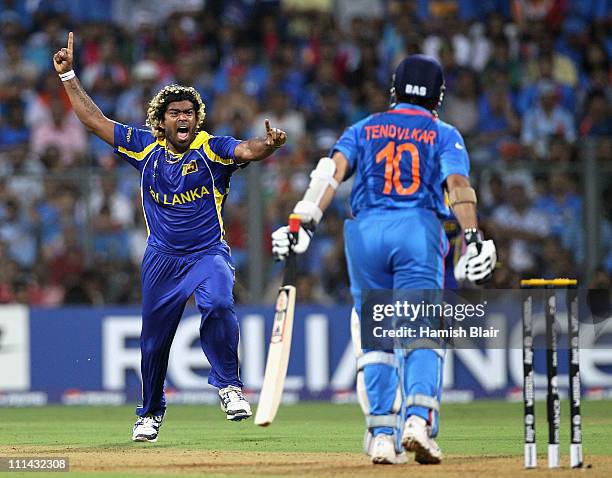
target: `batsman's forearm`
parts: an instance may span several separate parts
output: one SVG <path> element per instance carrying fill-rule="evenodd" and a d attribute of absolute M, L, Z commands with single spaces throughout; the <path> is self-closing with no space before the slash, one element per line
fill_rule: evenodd
<path fill-rule="evenodd" d="M 237 161 L 242 162 L 259 161 L 264 159 L 271 155 L 279 148 L 266 144 L 265 139 L 261 138 L 252 138 L 239 143 L 237 146 L 234 154 Z"/>
<path fill-rule="evenodd" d="M 475 205 L 472 203 L 462 203 L 456 204 L 453 208 L 453 212 L 460 225 L 462 230 L 474 228 L 478 228 L 477 213 Z"/>
<path fill-rule="evenodd" d="M 475 201 L 476 201 L 475 193 L 471 187 L 470 182 L 468 177 L 460 174 L 451 174 L 446 179 L 446 187 L 451 201 L 454 193 L 461 193 L 461 195 L 454 204 L 451 202 L 452 211 L 464 231 L 466 229 L 478 228 L 477 213 Z"/>
<path fill-rule="evenodd" d="M 328 186 L 319 204 L 319 208 L 320 208 L 322 212 L 325 212 L 329 205 L 332 201 L 334 197 L 336 192 L 333 188 Z"/>
<path fill-rule="evenodd" d="M 75 77 L 67 81 L 64 81 L 63 84 L 75 113 L 79 119 L 87 129 L 95 134 L 110 145 L 114 144 L 114 122 L 107 118 L 84 90 L 77 77 Z"/>

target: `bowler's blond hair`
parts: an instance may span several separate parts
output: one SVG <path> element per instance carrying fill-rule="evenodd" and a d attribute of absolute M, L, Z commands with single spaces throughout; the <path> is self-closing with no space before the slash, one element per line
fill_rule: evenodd
<path fill-rule="evenodd" d="M 173 102 L 186 100 L 193 103 L 196 114 L 196 132 L 199 131 L 206 115 L 205 110 L 205 105 L 201 98 L 200 94 L 192 87 L 173 84 L 165 87 L 154 96 L 148 104 L 146 125 L 150 127 L 152 133 L 157 139 L 161 140 L 165 139 L 165 133 L 164 129 L 161 125 L 164 119 L 164 115 L 169 104 Z"/>

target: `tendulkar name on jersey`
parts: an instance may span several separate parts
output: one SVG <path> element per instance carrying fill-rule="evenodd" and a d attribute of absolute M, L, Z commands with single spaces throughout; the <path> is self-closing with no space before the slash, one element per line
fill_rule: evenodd
<path fill-rule="evenodd" d="M 174 254 L 185 254 L 213 249 L 226 250 L 222 212 L 225 199 L 229 191 L 231 174 L 240 166 L 235 162 L 234 149 L 241 141 L 229 136 L 215 137 L 204 131 L 199 132 L 187 151 L 181 155 L 171 154 L 166 147 L 166 141 L 155 138 L 150 131 L 116 123 L 114 131 L 115 152 L 125 159 L 141 172 L 141 191 L 144 216 L 148 234 L 148 244 L 165 253 Z"/>
<path fill-rule="evenodd" d="M 351 174 L 356 174 L 351 197 L 352 212 L 356 217 L 361 211 L 370 210 L 424 209 L 433 211 L 442 219 L 448 218 L 450 213 L 444 198 L 444 180 L 453 173 L 469 177 L 469 160 L 463 138 L 456 128 L 440 120 L 426 109 L 413 104 L 399 103 L 388 111 L 371 115 L 347 129 L 332 148 L 331 154 L 338 150 L 347 158 Z"/>

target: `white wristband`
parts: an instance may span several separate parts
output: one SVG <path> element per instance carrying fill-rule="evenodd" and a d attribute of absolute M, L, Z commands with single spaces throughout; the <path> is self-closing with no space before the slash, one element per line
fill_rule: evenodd
<path fill-rule="evenodd" d="M 59 76 L 62 82 L 63 81 L 64 82 L 69 80 L 75 77 L 76 75 L 74 71 L 75 70 L 71 70 L 65 73 L 60 73 Z"/>

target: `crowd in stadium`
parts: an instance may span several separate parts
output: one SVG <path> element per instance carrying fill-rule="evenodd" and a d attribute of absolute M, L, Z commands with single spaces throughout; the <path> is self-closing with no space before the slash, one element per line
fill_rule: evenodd
<path fill-rule="evenodd" d="M 439 58 L 446 72 L 446 93 L 439 117 L 457 126 L 468 144 L 478 191 L 482 227 L 496 242 L 501 265 L 491 286 L 510 288 L 525 276 L 576 277 L 585 258 L 580 146 L 585 138 L 594 137 L 600 164 L 611 162 L 610 14 L 606 0 L 417 0 L 149 1 L 0 1 L 0 301 L 38 305 L 138 303 L 139 299 L 139 266 L 146 242 L 136 170 L 116 159 L 111 148 L 87 133 L 73 114 L 51 62 L 52 53 L 64 45 L 68 29 L 76 33 L 75 69 L 85 88 L 108 117 L 127 124 L 144 126 L 147 101 L 163 86 L 173 82 L 196 87 L 207 105 L 206 131 L 243 138 L 263 134 L 264 117 L 289 134 L 288 144 L 263 163 L 266 246 L 270 231 L 282 224 L 308 183 L 308 172 L 350 123 L 388 107 L 390 75 L 397 61 L 409 53 L 423 52 Z M 350 301 L 340 231 L 347 212 L 345 185 L 317 231 L 313 246 L 301 263 L 299 300 L 318 303 Z M 248 264 L 246 218 L 248 208 L 245 172 L 236 173 L 225 211 L 226 236 L 239 270 L 237 301 L 248 299 L 244 276 Z M 606 188 L 600 242 L 606 247 L 597 284 L 607 286 L 612 268 L 612 180 L 603 178 Z M 281 268 L 273 263 L 268 249 L 271 297 Z"/>

